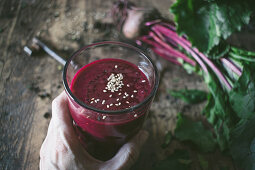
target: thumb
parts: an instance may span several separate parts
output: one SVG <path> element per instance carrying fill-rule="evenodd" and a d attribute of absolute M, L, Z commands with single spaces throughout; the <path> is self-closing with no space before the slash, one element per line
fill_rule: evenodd
<path fill-rule="evenodd" d="M 143 145 L 147 139 L 148 137 L 148 132 L 144 130 L 141 130 L 140 132 L 127 143 L 121 147 L 117 154 L 110 160 L 106 163 L 110 163 L 107 165 L 110 165 L 109 169 L 129 169 L 135 162 L 138 159 L 140 151 Z"/>

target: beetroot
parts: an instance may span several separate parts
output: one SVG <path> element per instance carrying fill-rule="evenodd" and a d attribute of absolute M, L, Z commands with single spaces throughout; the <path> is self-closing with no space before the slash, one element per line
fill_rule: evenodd
<path fill-rule="evenodd" d="M 206 75 L 208 72 L 208 66 L 216 74 L 222 85 L 226 90 L 230 90 L 232 87 L 231 83 L 227 77 L 221 71 L 214 62 L 202 53 L 196 48 L 192 47 L 191 43 L 187 40 L 186 36 L 180 36 L 176 33 L 176 29 L 174 23 L 164 18 L 160 15 L 159 11 L 153 8 L 146 9 L 137 7 L 132 3 L 127 0 L 120 0 L 115 2 L 112 9 L 112 14 L 114 22 L 119 30 L 125 38 L 135 40 L 138 46 L 147 46 L 156 54 L 169 61 L 179 65 L 183 65 L 184 68 L 191 68 L 194 70 L 196 70 L 197 63 Z M 239 67 L 232 62 L 228 62 L 228 60 L 223 59 L 219 60 L 222 62 L 237 75 L 241 74 Z"/>

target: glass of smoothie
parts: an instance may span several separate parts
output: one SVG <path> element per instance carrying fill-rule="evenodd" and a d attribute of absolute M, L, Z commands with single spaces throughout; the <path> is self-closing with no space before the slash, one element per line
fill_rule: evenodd
<path fill-rule="evenodd" d="M 63 73 L 63 83 L 69 100 L 68 105 L 73 120 L 73 124 L 76 131 L 81 142 L 87 151 L 94 157 L 100 160 L 107 160 L 114 156 L 120 147 L 136 134 L 142 127 L 148 113 L 150 106 L 158 88 L 159 80 L 158 71 L 150 58 L 139 49 L 131 45 L 119 42 L 106 41 L 97 43 L 83 47 L 72 55 L 68 60 L 65 65 Z"/>

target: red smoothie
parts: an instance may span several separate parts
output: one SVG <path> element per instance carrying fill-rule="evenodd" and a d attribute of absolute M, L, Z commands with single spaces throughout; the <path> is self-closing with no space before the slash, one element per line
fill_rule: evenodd
<path fill-rule="evenodd" d="M 87 151 L 95 157 L 102 160 L 106 160 L 112 157 L 127 140 L 139 131 L 145 119 L 151 100 L 149 100 L 141 106 L 133 110 L 132 107 L 142 102 L 151 92 L 152 88 L 145 74 L 135 65 L 129 62 L 119 59 L 102 59 L 93 62 L 81 68 L 74 77 L 71 84 L 71 92 L 81 101 L 91 107 L 98 109 L 98 112 L 87 109 L 82 110 L 71 103 L 69 107 L 72 117 L 74 120 L 77 132 Z M 129 108 L 131 108 L 131 110 L 127 112 L 122 111 Z M 113 113 L 108 113 L 103 111 L 117 111 Z"/>

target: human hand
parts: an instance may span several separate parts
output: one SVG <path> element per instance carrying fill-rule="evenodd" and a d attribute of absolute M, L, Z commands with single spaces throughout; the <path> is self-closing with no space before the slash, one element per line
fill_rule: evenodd
<path fill-rule="evenodd" d="M 52 105 L 52 118 L 50 122 L 48 130 L 47 135 L 41 147 L 40 154 L 40 169 L 43 170 L 51 169 L 72 170 L 81 170 L 79 169 L 88 170 L 107 169 L 111 170 L 122 169 L 129 169 L 132 164 L 137 160 L 141 148 L 148 136 L 148 132 L 142 130 L 134 137 L 127 143 L 121 147 L 117 154 L 111 159 L 104 162 L 96 159 L 89 155 L 80 143 L 78 138 L 72 125 L 72 121 L 67 104 L 68 100 L 64 91 L 58 97 L 53 100 Z"/>

